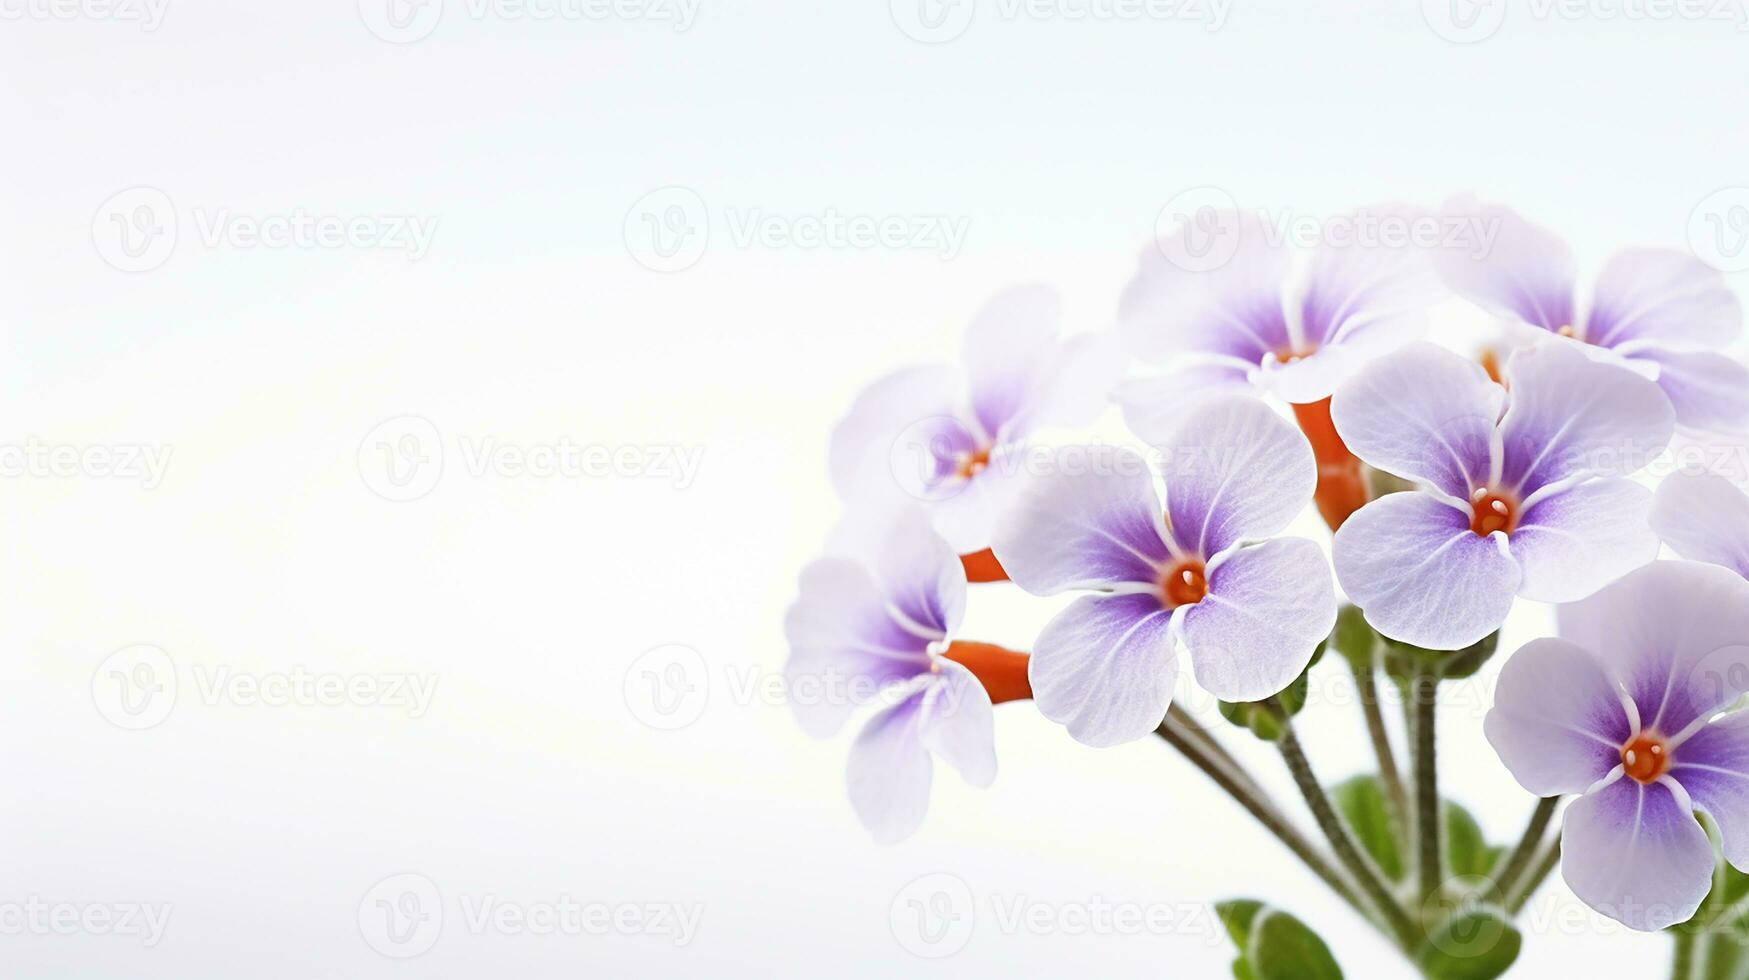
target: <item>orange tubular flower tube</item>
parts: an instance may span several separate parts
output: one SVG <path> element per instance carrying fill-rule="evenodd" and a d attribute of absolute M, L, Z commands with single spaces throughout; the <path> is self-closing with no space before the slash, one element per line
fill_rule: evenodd
<path fill-rule="evenodd" d="M 1370 500 L 1364 466 L 1347 448 L 1333 424 L 1330 413 L 1330 398 L 1318 402 L 1292 405 L 1301 429 L 1310 442 L 1318 467 L 1318 480 L 1315 497 L 1318 508 L 1327 525 L 1333 530 L 1339 529 L 1346 519 Z"/>
<path fill-rule="evenodd" d="M 969 641 L 953 641 L 942 655 L 966 667 L 978 678 L 994 703 L 1031 699 L 1032 695 L 1028 673 L 1029 656 L 992 644 Z"/>
<path fill-rule="evenodd" d="M 994 555 L 991 549 L 987 548 L 978 552 L 959 556 L 969 583 L 986 583 L 1008 581 L 1008 575 Z"/>

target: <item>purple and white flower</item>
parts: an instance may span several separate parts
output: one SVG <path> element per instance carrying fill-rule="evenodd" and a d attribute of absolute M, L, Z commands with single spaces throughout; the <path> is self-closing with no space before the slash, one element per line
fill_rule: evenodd
<path fill-rule="evenodd" d="M 1038 709 L 1084 744 L 1106 747 L 1143 737 L 1160 725 L 1174 693 L 1179 645 L 1189 651 L 1198 683 L 1215 696 L 1232 701 L 1258 700 L 1281 691 L 1297 677 L 1334 624 L 1336 609 L 1330 571 L 1320 547 L 1307 539 L 1275 538 L 1310 502 L 1317 475 L 1306 439 L 1267 406 L 1250 396 L 1229 396 L 1200 403 L 1183 417 L 1165 465 L 1165 507 L 1161 504 L 1148 463 L 1132 452 L 1117 452 L 1108 467 L 1044 476 L 1032 482 L 995 534 L 994 551 L 1014 582 L 1035 595 L 1094 589 L 1101 593 L 1080 598 L 1047 625 L 1034 643 L 1029 674 Z"/>
<path fill-rule="evenodd" d="M 1749 870 L 1749 712 L 1713 717 L 1741 694 L 1740 680 L 1749 670 L 1749 583 L 1722 568 L 1694 562 L 1655 562 L 1562 612 L 1562 637 L 1533 640 L 1508 660 L 1499 677 L 1494 705 L 1483 722 L 1486 736 L 1519 784 L 1537 796 L 1580 794 L 1565 810 L 1561 835 L 1563 877 L 1579 898 L 1598 911 L 1637 930 L 1656 930 L 1689 919 L 1709 891 L 1715 866 L 1713 847 L 1694 813 L 1705 812 L 1719 827 L 1725 858 L 1738 869 Z"/>
<path fill-rule="evenodd" d="M 1533 337 L 1559 337 L 1584 347 L 1589 355 L 1623 364 L 1656 381 L 1674 406 L 1679 423 L 1688 429 L 1733 430 L 1749 428 L 1749 367 L 1720 351 L 1740 334 L 1743 308 L 1721 273 L 1690 254 L 1677 250 L 1641 248 L 1619 251 L 1605 262 L 1592 287 L 1582 291 L 1571 247 L 1556 233 L 1529 222 L 1511 210 L 1464 199 L 1448 207 L 1498 227 L 1493 246 L 1481 257 L 1453 253 L 1442 256 L 1439 268 L 1449 287 L 1488 311 L 1534 329 Z"/>
<path fill-rule="evenodd" d="M 934 527 L 961 555 L 986 549 L 997 514 L 1011 501 L 1026 462 L 1030 442 L 1041 428 L 1090 421 L 1101 409 L 1118 368 L 1108 344 L 1090 334 L 1064 340 L 1057 335 L 1062 312 L 1057 294 L 1044 285 L 1013 286 L 993 298 L 976 316 L 963 335 L 962 365 L 934 364 L 897 371 L 867 387 L 831 434 L 830 463 L 833 484 L 844 500 L 866 500 L 885 489 L 890 499 L 920 501 L 929 511 Z"/>
<path fill-rule="evenodd" d="M 1650 516 L 1652 530 L 1682 558 L 1727 567 L 1749 580 L 1749 495 L 1723 476 L 1712 473 L 1678 473 L 1668 476 L 1659 486 Z"/>
<path fill-rule="evenodd" d="M 851 749 L 848 765 L 848 793 L 858 817 L 880 843 L 895 842 L 915 832 L 926 815 L 935 755 L 957 769 L 970 785 L 991 785 L 996 773 L 992 704 L 982 684 L 967 668 L 942 656 L 962 619 L 967 589 L 961 564 L 952 549 L 930 529 L 927 517 L 913 506 L 875 519 L 848 522 L 839 529 L 827 556 L 807 566 L 801 575 L 800 594 L 784 621 L 790 652 L 785 671 L 790 704 L 803 729 L 818 738 L 836 734 L 861 704 L 888 702 L 867 722 Z"/>
<path fill-rule="evenodd" d="M 1506 367 L 1509 390 L 1492 382 L 1480 366 L 1432 344 L 1420 344 L 1371 365 L 1339 391 L 1332 402 L 1332 419 L 1350 450 L 1367 464 L 1418 484 L 1416 490 L 1380 496 L 1350 517 L 1335 536 L 1334 563 L 1339 582 L 1377 631 L 1403 642 L 1430 649 L 1462 649 L 1499 628 L 1517 596 L 1545 602 L 1575 602 L 1657 556 L 1658 543 L 1647 522 L 1652 493 L 1627 477 L 1663 450 L 1674 433 L 1673 410 L 1654 384 L 1629 370 L 1595 361 L 1562 344 L 1519 351 Z"/>
<path fill-rule="evenodd" d="M 1256 215 L 1245 211 L 1222 211 L 1196 216 L 1143 251 L 1139 270 L 1125 290 L 1120 307 L 1120 333 L 1136 357 L 1165 366 L 1164 376 L 1127 382 L 1115 394 L 1133 431 L 1151 441 L 1172 428 L 1184 397 L 1208 390 L 1249 387 L 1299 405 L 1324 400 L 1366 361 L 1415 341 L 1425 329 L 1425 309 L 1440 296 L 1431 269 L 1416 249 L 1352 243 L 1298 250 Z M 1216 248 L 1233 254 L 1210 269 L 1205 252 Z"/>

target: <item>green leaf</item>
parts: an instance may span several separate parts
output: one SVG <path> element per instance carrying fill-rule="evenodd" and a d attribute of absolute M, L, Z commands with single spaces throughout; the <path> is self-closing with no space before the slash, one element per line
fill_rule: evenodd
<path fill-rule="evenodd" d="M 1281 736 L 1281 726 L 1262 701 L 1250 702 L 1231 702 L 1221 701 L 1218 706 L 1221 713 L 1229 722 L 1248 729 L 1258 738 L 1268 741 L 1275 741 Z M 1325 643 L 1320 643 L 1304 671 L 1285 689 L 1275 696 L 1290 717 L 1296 715 L 1305 705 L 1309 688 L 1309 671 L 1320 661 L 1325 649 Z"/>
<path fill-rule="evenodd" d="M 1424 975 L 1432 980 L 1492 980 L 1506 972 L 1519 955 L 1523 937 L 1499 911 L 1478 905 L 1457 914 L 1435 929 L 1416 957 Z"/>
<path fill-rule="evenodd" d="M 1232 968 L 1235 980 L 1342 980 L 1343 974 L 1325 943 L 1298 919 L 1281 910 L 1254 900 L 1244 899 L 1217 903 L 1216 910 L 1240 954 Z"/>
<path fill-rule="evenodd" d="M 1354 777 L 1334 787 L 1330 794 L 1337 808 L 1355 836 L 1382 872 L 1392 881 L 1402 881 L 1404 869 L 1401 845 L 1394 835 L 1379 777 L 1368 774 Z"/>
<path fill-rule="evenodd" d="M 1493 866 L 1503 849 L 1488 846 L 1479 826 L 1470 814 L 1461 806 L 1448 800 L 1444 805 L 1446 858 L 1449 874 L 1456 876 L 1485 876 Z"/>

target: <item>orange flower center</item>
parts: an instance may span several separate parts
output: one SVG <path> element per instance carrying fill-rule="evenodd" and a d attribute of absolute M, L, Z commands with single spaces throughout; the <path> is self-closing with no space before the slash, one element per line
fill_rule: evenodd
<path fill-rule="evenodd" d="M 1162 590 L 1168 605 L 1174 607 L 1197 603 L 1209 594 L 1205 565 L 1200 560 L 1187 559 L 1166 572 L 1162 579 Z"/>
<path fill-rule="evenodd" d="M 1652 783 L 1669 770 L 1671 763 L 1669 750 L 1658 737 L 1642 733 L 1636 736 L 1621 749 L 1621 756 L 1625 774 L 1643 784 Z"/>
<path fill-rule="evenodd" d="M 1472 532 L 1485 537 L 1499 530 L 1510 535 L 1515 530 L 1518 520 L 1518 504 L 1510 497 L 1498 492 L 1484 488 L 1476 491 L 1472 498 L 1473 511 Z"/>
<path fill-rule="evenodd" d="M 1274 352 L 1275 360 L 1284 365 L 1291 364 L 1311 356 L 1316 352 L 1316 348 L 1296 349 L 1289 347 L 1285 347 Z"/>
<path fill-rule="evenodd" d="M 956 469 L 957 476 L 963 479 L 969 479 L 981 472 L 990 464 L 990 450 L 986 448 L 980 448 L 974 451 L 959 454 Z"/>

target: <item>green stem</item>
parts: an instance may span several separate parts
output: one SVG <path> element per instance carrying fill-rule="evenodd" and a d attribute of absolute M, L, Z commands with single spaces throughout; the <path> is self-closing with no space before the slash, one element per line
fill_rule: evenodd
<path fill-rule="evenodd" d="M 1388 817 L 1400 841 L 1407 841 L 1407 824 L 1408 803 L 1406 790 L 1397 764 L 1381 709 L 1374 671 L 1354 665 L 1353 672 L 1368 734 L 1376 757 Z"/>
<path fill-rule="evenodd" d="M 1208 747 L 1210 743 L 1199 737 L 1179 719 L 1169 716 L 1156 731 L 1164 740 L 1183 755 L 1245 809 L 1346 902 L 1364 915 L 1365 911 L 1349 884 L 1321 853 L 1292 825 L 1268 797 L 1243 770 L 1225 761 Z"/>
<path fill-rule="evenodd" d="M 1418 928 L 1408 913 L 1394 896 L 1378 870 L 1360 850 L 1317 779 L 1297 739 L 1289 716 L 1275 698 L 1263 702 L 1281 727 L 1278 747 L 1289 770 L 1316 822 L 1327 838 L 1337 859 L 1348 871 L 1386 922 L 1405 950 L 1412 949 L 1419 940 Z"/>
<path fill-rule="evenodd" d="M 1494 876 L 1497 887 L 1502 896 L 1510 894 L 1534 856 L 1560 800 L 1559 795 L 1540 799 L 1514 849 L 1502 864 L 1502 870 Z"/>
<path fill-rule="evenodd" d="M 1559 862 L 1561 854 L 1560 841 L 1558 837 L 1547 848 L 1530 876 L 1522 881 L 1517 891 L 1506 896 L 1506 910 L 1511 915 L 1516 915 L 1534 894 Z"/>
<path fill-rule="evenodd" d="M 1436 708 L 1438 675 L 1426 667 L 1418 667 L 1411 678 L 1409 688 L 1412 716 L 1412 765 L 1415 794 L 1417 865 L 1419 892 L 1423 899 L 1437 893 L 1444 881 L 1442 862 L 1443 849 L 1441 840 L 1442 820 L 1437 774 L 1436 741 Z"/>
<path fill-rule="evenodd" d="M 1670 975 L 1673 980 L 1690 980 L 1693 963 L 1696 934 L 1686 931 L 1677 931 L 1673 933 L 1675 945 Z"/>

